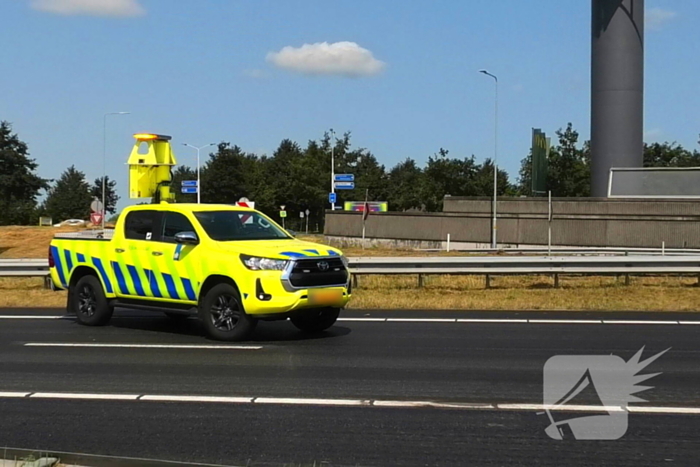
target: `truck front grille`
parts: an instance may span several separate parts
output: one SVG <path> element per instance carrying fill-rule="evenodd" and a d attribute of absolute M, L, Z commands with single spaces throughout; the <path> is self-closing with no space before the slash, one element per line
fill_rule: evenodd
<path fill-rule="evenodd" d="M 338 285 L 347 283 L 348 273 L 343 264 L 341 258 L 332 258 L 306 259 L 297 260 L 289 276 L 289 281 L 292 286 L 299 288 Z"/>

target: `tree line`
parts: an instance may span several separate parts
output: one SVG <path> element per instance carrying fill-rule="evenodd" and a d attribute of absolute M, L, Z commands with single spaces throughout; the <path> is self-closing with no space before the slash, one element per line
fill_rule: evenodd
<path fill-rule="evenodd" d="M 346 173 L 355 175 L 355 190 L 337 190 L 339 206 L 345 201 L 363 201 L 368 191 L 370 200 L 387 201 L 391 211 L 441 211 L 444 196 L 492 196 L 494 167 L 491 158 L 479 163 L 474 156 L 460 158 L 451 156 L 448 150 L 441 148 L 421 167 L 414 159 L 408 158 L 388 169 L 367 149 L 352 146 L 350 132 L 334 139 L 327 132 L 318 140 L 311 140 L 304 147 L 289 139 L 283 140 L 271 156 L 245 152 L 239 146 L 223 141 L 206 159 L 201 168 L 201 196 L 204 203 L 234 203 L 244 196 L 256 203 L 256 208 L 274 216 L 283 204 L 292 216 L 308 209 L 314 219 L 321 220 L 325 209 L 329 207 L 328 197 L 331 173 L 330 155 L 332 146 L 335 161 L 335 173 Z M 37 224 L 39 216 L 50 216 L 56 222 L 71 218 L 88 219 L 91 201 L 102 198 L 102 178 L 97 178 L 91 184 L 84 174 L 74 166 L 68 167 L 57 180 L 43 179 L 37 175 L 38 164 L 30 156 L 28 145 L 12 132 L 11 124 L 3 121 L 0 125 L 0 225 Z M 588 141 L 579 142 L 579 135 L 571 123 L 556 132 L 556 142 L 550 149 L 547 188 L 556 197 L 585 196 L 590 195 L 590 145 Z M 654 167 L 679 167 L 700 166 L 700 152 L 688 150 L 675 143 L 650 143 L 644 145 L 644 165 Z M 522 160 L 518 179 L 513 183 L 506 172 L 498 169 L 498 196 L 531 196 L 531 153 Z M 178 202 L 196 202 L 196 195 L 180 193 L 182 180 L 196 180 L 196 168 L 180 165 L 173 170 L 172 190 Z M 106 177 L 106 211 L 114 215 L 119 197 L 116 192 L 116 182 Z"/>

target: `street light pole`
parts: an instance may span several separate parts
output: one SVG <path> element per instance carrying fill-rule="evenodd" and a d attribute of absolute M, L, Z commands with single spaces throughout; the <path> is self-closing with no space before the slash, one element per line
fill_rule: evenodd
<path fill-rule="evenodd" d="M 201 194 L 200 171 L 200 150 L 207 147 L 215 145 L 217 143 L 211 143 L 198 147 L 191 145 L 187 143 L 183 143 L 183 145 L 194 149 L 197 151 L 197 204 L 201 204 Z"/>
<path fill-rule="evenodd" d="M 495 118 L 494 127 L 494 156 L 493 165 L 494 169 L 493 190 L 493 207 L 492 230 L 492 248 L 497 249 L 497 181 L 498 167 L 497 163 L 498 147 L 498 77 L 490 73 L 486 70 L 482 69 L 480 72 L 494 79 L 495 83 L 495 105 L 494 120 Z"/>
<path fill-rule="evenodd" d="M 131 113 L 129 112 L 110 112 L 104 114 L 103 121 L 103 166 L 102 189 L 102 230 L 105 231 L 106 197 L 106 134 L 107 116 L 112 115 L 126 115 Z"/>
<path fill-rule="evenodd" d="M 331 193 L 335 195 L 334 162 L 334 147 L 335 133 L 333 129 L 330 129 L 331 137 Z M 331 209 L 335 211 L 335 202 L 331 202 Z"/>

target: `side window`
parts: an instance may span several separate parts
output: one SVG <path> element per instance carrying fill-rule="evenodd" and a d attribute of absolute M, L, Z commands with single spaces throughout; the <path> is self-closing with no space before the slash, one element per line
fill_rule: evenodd
<path fill-rule="evenodd" d="M 125 238 L 136 240 L 151 240 L 154 229 L 154 220 L 155 222 L 157 212 L 152 210 L 145 210 L 141 211 L 133 211 L 128 214 L 125 221 Z"/>
<path fill-rule="evenodd" d="M 175 234 L 182 232 L 196 232 L 191 222 L 187 218 L 187 217 L 180 213 L 170 212 L 164 213 L 163 224 L 162 241 L 165 242 L 175 243 Z"/>

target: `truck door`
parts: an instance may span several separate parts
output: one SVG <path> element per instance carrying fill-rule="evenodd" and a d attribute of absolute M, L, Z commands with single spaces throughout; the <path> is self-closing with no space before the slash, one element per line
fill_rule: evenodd
<path fill-rule="evenodd" d="M 198 301 L 196 294 L 199 287 L 202 268 L 200 250 L 199 246 L 194 244 L 184 244 L 176 242 L 175 235 L 182 232 L 197 233 L 191 221 L 183 213 L 164 211 L 157 238 L 152 246 L 151 255 L 152 263 L 150 285 L 155 298 L 192 302 Z"/>
<path fill-rule="evenodd" d="M 143 298 L 149 296 L 149 278 L 148 261 L 158 219 L 160 214 L 155 210 L 134 210 L 127 214 L 124 224 L 124 239 L 114 239 L 114 250 L 111 265 L 117 284 L 115 291 L 118 297 Z"/>

